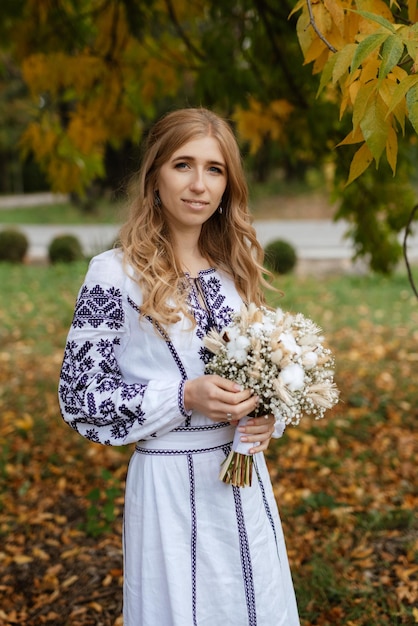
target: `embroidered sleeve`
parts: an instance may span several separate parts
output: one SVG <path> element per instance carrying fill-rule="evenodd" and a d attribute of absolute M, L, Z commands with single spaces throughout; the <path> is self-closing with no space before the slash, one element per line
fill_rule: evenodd
<path fill-rule="evenodd" d="M 183 382 L 180 377 L 172 382 L 152 380 L 145 384 L 126 381 L 121 372 L 118 358 L 129 342 L 129 327 L 127 323 L 122 290 L 117 286 L 108 285 L 87 281 L 79 293 L 72 324 L 65 349 L 59 384 L 59 399 L 62 416 L 71 427 L 91 441 L 111 445 L 122 445 L 167 432 L 180 425 L 186 419 L 183 401 Z"/>

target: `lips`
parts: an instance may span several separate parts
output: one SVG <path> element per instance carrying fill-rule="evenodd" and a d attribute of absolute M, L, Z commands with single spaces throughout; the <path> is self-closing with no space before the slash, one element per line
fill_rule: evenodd
<path fill-rule="evenodd" d="M 204 201 L 199 200 L 183 199 L 183 202 L 192 208 L 199 209 L 203 208 L 209 205 L 209 203 Z"/>

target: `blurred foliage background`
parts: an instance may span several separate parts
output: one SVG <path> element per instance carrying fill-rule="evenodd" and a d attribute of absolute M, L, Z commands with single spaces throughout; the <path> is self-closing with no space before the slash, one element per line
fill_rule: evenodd
<path fill-rule="evenodd" d="M 149 125 L 168 110 L 186 106 L 206 106 L 231 120 L 241 144 L 250 181 L 267 183 L 272 176 L 305 184 L 315 176 L 335 204 L 335 218 L 348 220 L 358 255 L 366 258 L 374 271 L 391 272 L 402 254 L 398 239 L 415 203 L 417 100 L 415 65 L 418 53 L 417 2 L 386 0 L 329 0 L 300 2 L 261 0 L 193 0 L 3 0 L 0 10 L 0 192 L 9 193 L 47 189 L 72 193 L 87 211 L 104 192 L 122 193 L 130 176 L 138 168 L 141 140 Z M 374 160 L 380 167 L 367 166 Z"/>

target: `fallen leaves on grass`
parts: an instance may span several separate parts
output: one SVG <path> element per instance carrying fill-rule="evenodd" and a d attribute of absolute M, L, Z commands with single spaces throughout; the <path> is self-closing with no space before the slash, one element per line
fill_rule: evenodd
<path fill-rule="evenodd" d="M 342 402 L 321 422 L 305 422 L 296 428 L 288 427 L 283 439 L 271 443 L 267 458 L 282 518 L 303 626 L 347 625 L 358 626 L 417 623 L 418 583 L 418 548 L 416 466 L 418 456 L 416 374 L 417 335 L 402 328 L 389 330 L 385 325 L 362 321 L 357 328 L 337 328 L 329 338 L 337 357 L 337 377 Z M 0 625 L 121 626 L 122 578 L 121 532 L 124 480 L 131 449 L 116 449 L 89 443 L 70 430 L 59 417 L 56 392 L 63 346 L 40 350 L 37 341 L 21 340 L 22 331 L 17 328 L 0 349 L 0 604 Z M 63 339 L 66 328 L 54 329 Z"/>

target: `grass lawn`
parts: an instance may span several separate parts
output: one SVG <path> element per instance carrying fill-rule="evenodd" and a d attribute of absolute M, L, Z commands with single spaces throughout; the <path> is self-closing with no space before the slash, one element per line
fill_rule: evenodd
<path fill-rule="evenodd" d="M 126 206 L 121 203 L 104 200 L 99 200 L 92 211 L 84 211 L 74 204 L 69 202 L 38 206 L 34 207 L 19 207 L 11 209 L 0 209 L 0 224 L 14 225 L 25 224 L 61 224 L 65 225 L 72 224 L 116 224 L 122 222 L 126 214 Z"/>
<path fill-rule="evenodd" d="M 302 626 L 381 626 L 417 623 L 418 590 L 418 541 L 416 467 L 418 457 L 416 376 L 418 357 L 418 305 L 404 274 L 388 278 L 371 276 L 300 277 L 286 276 L 276 282 L 285 295 L 269 294 L 270 303 L 311 316 L 321 327 L 337 359 L 336 378 L 341 391 L 341 402 L 322 422 L 302 421 L 299 427 L 288 427 L 283 439 L 271 442 L 267 458 L 281 514 L 300 610 Z M 0 264 L 0 528 L 0 624 L 16 624 L 119 624 L 122 574 L 120 543 L 124 479 L 131 448 L 108 448 L 84 441 L 60 421 L 56 392 L 65 338 L 71 321 L 75 299 L 87 266 L 86 262 L 65 266 L 16 266 Z"/>

